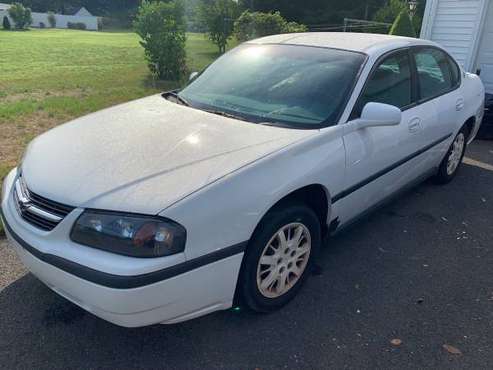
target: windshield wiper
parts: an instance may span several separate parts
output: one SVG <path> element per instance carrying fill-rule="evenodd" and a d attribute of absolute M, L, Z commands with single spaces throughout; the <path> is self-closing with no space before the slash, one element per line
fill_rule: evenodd
<path fill-rule="evenodd" d="M 171 91 L 164 94 L 163 94 L 166 99 L 171 96 L 174 99 L 179 103 L 182 105 L 189 106 L 191 106 L 189 102 L 185 99 L 180 96 L 179 95 L 179 94 L 173 91 Z"/>
<path fill-rule="evenodd" d="M 220 110 L 216 110 L 200 109 L 202 110 L 209 113 L 218 115 L 229 118 L 245 121 L 250 122 L 245 118 L 241 116 L 229 113 Z"/>

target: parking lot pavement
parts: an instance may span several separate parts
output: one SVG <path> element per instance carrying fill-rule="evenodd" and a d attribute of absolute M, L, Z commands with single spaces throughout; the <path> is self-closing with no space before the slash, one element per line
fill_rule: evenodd
<path fill-rule="evenodd" d="M 452 183 L 442 187 L 426 182 L 370 216 L 345 232 L 331 238 L 321 257 L 322 274 L 312 277 L 297 298 L 285 308 L 273 314 L 259 315 L 242 310 L 221 312 L 178 325 L 127 329 L 104 322 L 56 295 L 31 275 L 9 266 L 15 260 L 2 258 L 6 252 L 0 248 L 2 280 L 11 283 L 0 291 L 0 368 L 172 368 L 177 369 L 200 368 L 262 369 L 273 368 L 376 368 L 380 369 L 427 368 L 487 369 L 493 366 L 493 141 L 474 143 L 468 150 L 466 163 Z"/>

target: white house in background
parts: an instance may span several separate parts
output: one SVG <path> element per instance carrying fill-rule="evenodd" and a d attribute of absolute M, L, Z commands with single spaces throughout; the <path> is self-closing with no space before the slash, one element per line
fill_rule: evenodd
<path fill-rule="evenodd" d="M 56 28 L 60 28 L 63 29 L 68 28 L 68 23 L 84 23 L 87 30 L 98 30 L 98 17 L 94 16 L 83 6 L 72 15 L 62 14 L 55 14 L 56 22 Z M 33 21 L 30 27 L 39 28 L 43 25 L 47 28 L 51 26 L 48 20 L 48 13 L 31 12 Z M 0 22 L 6 16 L 8 17 L 12 25 L 15 24 L 8 14 L 8 9 L 10 8 L 10 4 L 0 3 Z"/>
<path fill-rule="evenodd" d="M 73 14 L 75 16 L 87 16 L 91 17 L 93 16 L 85 7 L 81 7 L 78 11 Z"/>
<path fill-rule="evenodd" d="M 493 94 L 493 0 L 427 0 L 420 38 L 432 40 L 442 45 L 450 54 L 454 56 L 467 72 L 479 73 L 488 94 Z"/>

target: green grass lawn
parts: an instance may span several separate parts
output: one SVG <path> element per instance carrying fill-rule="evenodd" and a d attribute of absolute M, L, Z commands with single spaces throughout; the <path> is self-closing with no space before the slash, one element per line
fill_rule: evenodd
<path fill-rule="evenodd" d="M 176 82 L 155 81 L 149 73 L 137 34 L 129 32 L 96 32 L 69 30 L 32 30 L 24 32 L 0 31 L 0 180 L 15 166 L 28 142 L 34 137 L 50 128 L 74 118 L 113 105 L 179 86 Z M 218 56 L 217 47 L 207 40 L 203 34 L 188 34 L 186 49 L 189 69 L 193 71 L 202 69 L 210 63 Z"/>

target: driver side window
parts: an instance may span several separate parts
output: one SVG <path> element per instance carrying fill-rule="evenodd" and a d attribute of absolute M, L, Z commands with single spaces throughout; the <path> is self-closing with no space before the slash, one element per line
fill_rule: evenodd
<path fill-rule="evenodd" d="M 408 50 L 402 50 L 394 53 L 386 57 L 372 72 L 353 110 L 352 118 L 359 118 L 364 106 L 370 102 L 375 102 L 389 104 L 401 108 L 408 106 L 412 103 L 412 94 L 411 71 Z"/>

